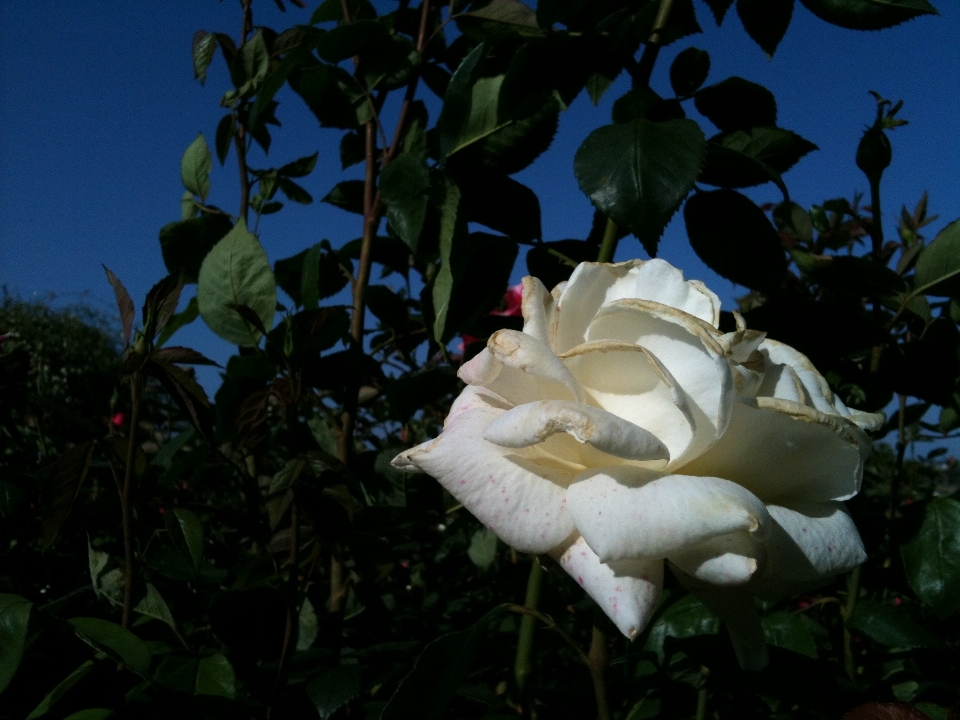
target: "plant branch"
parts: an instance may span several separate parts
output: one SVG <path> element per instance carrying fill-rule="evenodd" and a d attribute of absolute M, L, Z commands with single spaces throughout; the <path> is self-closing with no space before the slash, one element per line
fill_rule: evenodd
<path fill-rule="evenodd" d="M 129 625 L 133 602 L 133 584 L 135 569 L 135 560 L 133 548 L 131 494 L 136 454 L 136 434 L 139 418 L 139 412 L 143 382 L 141 373 L 137 371 L 130 380 L 131 413 L 123 482 L 120 491 L 124 553 L 124 587 L 121 624 L 125 629 Z"/>
<path fill-rule="evenodd" d="M 534 615 L 523 615 L 520 626 L 515 663 L 515 679 L 522 698 L 527 679 L 532 669 L 531 657 L 532 653 L 534 633 L 536 628 Z M 539 561 L 535 556 L 531 556 L 531 566 L 528 578 L 524 606 L 533 610 L 537 609 L 539 602 L 543 571 Z M 523 705 L 526 711 L 527 704 L 525 701 Z"/>
<path fill-rule="evenodd" d="M 853 652 L 852 639 L 852 634 L 849 628 L 849 621 L 855 610 L 860 590 L 861 565 L 851 571 L 847 579 L 847 599 L 841 610 L 842 617 L 844 621 L 844 644 L 844 667 L 848 678 L 854 681 L 856 674 L 856 664 Z"/>
<path fill-rule="evenodd" d="M 599 720 L 611 720 L 611 715 L 608 704 L 606 677 L 606 671 L 609 664 L 609 658 L 606 634 L 595 621 L 592 631 L 591 645 L 587 655 L 589 668 L 594 689 Z"/>
<path fill-rule="evenodd" d="M 299 603 L 299 565 L 300 527 L 299 510 L 295 498 L 291 505 L 290 532 L 290 549 L 288 563 L 289 568 L 287 581 L 288 589 L 287 615 L 282 647 L 274 689 L 274 704 L 279 697 L 286 682 L 290 658 L 297 642 L 299 619 L 298 607 Z"/>
<path fill-rule="evenodd" d="M 618 228 L 614 221 L 608 218 L 599 252 L 598 251 L 597 262 L 607 263 L 612 262 L 615 255 L 618 243 L 617 232 L 618 234 Z"/>
<path fill-rule="evenodd" d="M 633 76 L 633 84 L 635 88 L 648 86 L 656 60 L 658 56 L 662 40 L 661 34 L 666 26 L 674 0 L 661 0 L 652 31 L 645 44 L 644 49 Z"/>

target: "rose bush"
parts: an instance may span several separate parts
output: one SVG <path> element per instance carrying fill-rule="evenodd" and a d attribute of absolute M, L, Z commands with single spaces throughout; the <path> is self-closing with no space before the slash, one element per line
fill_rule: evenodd
<path fill-rule="evenodd" d="M 699 281 L 685 281 L 681 272 L 661 259 L 613 264 L 584 263 L 550 293 L 535 277 L 523 279 L 523 331 L 501 330 L 458 373 L 468 386 L 453 404 L 440 437 L 398 455 L 395 466 L 432 475 L 500 538 L 520 551 L 551 556 L 586 590 L 626 636 L 633 639 L 646 626 L 659 600 L 665 559 L 679 579 L 725 620 L 742 663 L 753 668 L 766 662 L 763 636 L 749 594 L 775 598 L 810 588 L 863 562 L 865 553 L 857 531 L 842 502 L 858 492 L 869 443 L 865 430 L 878 428 L 883 416 L 847 409 L 804 355 L 738 323 L 736 332 L 719 331 L 720 299 Z"/>

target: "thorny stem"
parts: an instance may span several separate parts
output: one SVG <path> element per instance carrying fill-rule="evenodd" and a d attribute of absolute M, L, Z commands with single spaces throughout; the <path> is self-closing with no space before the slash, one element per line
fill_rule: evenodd
<path fill-rule="evenodd" d="M 672 6 L 674 0 L 661 0 L 657 15 L 650 35 L 647 40 L 633 79 L 634 87 L 644 87 L 648 86 L 656 60 L 658 56 L 662 40 L 661 34 L 667 23 Z"/>
<path fill-rule="evenodd" d="M 524 615 L 520 625 L 515 663 L 515 679 L 522 698 L 526 681 L 532 669 L 531 659 L 535 629 L 535 617 L 531 615 Z M 536 556 L 532 556 L 524 603 L 525 607 L 536 610 L 538 606 L 541 587 L 543 570 Z M 527 704 L 523 702 L 525 710 Z"/>
<path fill-rule="evenodd" d="M 128 627 L 132 610 L 134 572 L 135 568 L 135 560 L 133 548 L 132 526 L 131 491 L 136 455 L 136 436 L 142 387 L 142 376 L 137 372 L 130 380 L 131 406 L 131 414 L 123 483 L 120 492 L 125 565 L 124 570 L 124 588 L 121 626 Z"/>
<path fill-rule="evenodd" d="M 606 633 L 594 622 L 590 648 L 587 655 L 588 659 L 588 665 L 593 683 L 599 720 L 612 720 L 608 704 L 606 678 L 606 671 L 609 664 L 609 657 Z"/>

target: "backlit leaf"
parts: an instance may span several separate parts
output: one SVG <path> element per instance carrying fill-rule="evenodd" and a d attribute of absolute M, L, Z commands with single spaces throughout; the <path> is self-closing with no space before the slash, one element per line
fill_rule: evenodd
<path fill-rule="evenodd" d="M 204 202 L 209 194 L 211 185 L 209 176 L 212 169 L 212 156 L 202 133 L 200 133 L 194 141 L 188 146 L 181 159 L 180 169 L 181 179 L 185 188 L 201 198 Z"/>
<path fill-rule="evenodd" d="M 926 507 L 923 521 L 916 536 L 902 546 L 901 551 L 907 578 L 911 586 L 923 602 L 931 607 L 943 618 L 960 609 L 960 502 L 952 498 L 943 497 L 931 500 Z"/>
<path fill-rule="evenodd" d="M 27 639 L 28 624 L 32 605 L 27 599 L 17 595 L 0 593 L 0 694 L 5 690 L 13 678 L 20 663 Z"/>

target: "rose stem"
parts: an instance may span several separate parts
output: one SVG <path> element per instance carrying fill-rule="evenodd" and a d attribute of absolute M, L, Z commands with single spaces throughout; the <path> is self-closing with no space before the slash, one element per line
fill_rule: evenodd
<path fill-rule="evenodd" d="M 524 615 L 521 619 L 515 664 L 515 678 L 524 710 L 528 709 L 524 691 L 527 678 L 530 674 L 532 665 L 531 660 L 536 619 L 533 615 Z M 542 577 L 542 568 L 536 556 L 531 556 L 532 561 L 527 583 L 526 595 L 524 603 L 525 607 L 534 610 L 538 608 Z"/>
<path fill-rule="evenodd" d="M 617 234 L 618 230 L 617 226 L 612 220 L 608 218 L 599 252 L 598 251 L 597 262 L 607 263 L 612 262 L 617 248 L 618 242 Z"/>
<path fill-rule="evenodd" d="M 606 670 L 609 663 L 609 658 L 606 634 L 595 619 L 593 626 L 591 644 L 588 653 L 588 665 L 593 683 L 599 720 L 612 720 L 608 704 L 606 680 Z"/>
<path fill-rule="evenodd" d="M 844 622 L 844 668 L 849 679 L 855 679 L 856 667 L 852 644 L 852 634 L 848 625 L 850 619 L 855 609 L 860 589 L 861 566 L 857 566 L 850 573 L 847 580 L 847 597 L 846 602 L 842 609 L 842 615 Z"/>
<path fill-rule="evenodd" d="M 124 587 L 121 625 L 125 628 L 129 625 L 132 608 L 135 563 L 132 533 L 131 486 L 135 467 L 136 449 L 136 435 L 143 384 L 141 371 L 136 371 L 130 381 L 131 405 L 130 424 L 123 483 L 120 495 L 125 564 L 124 569 Z"/>

